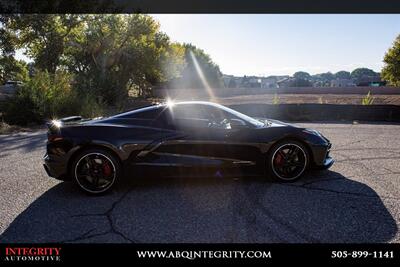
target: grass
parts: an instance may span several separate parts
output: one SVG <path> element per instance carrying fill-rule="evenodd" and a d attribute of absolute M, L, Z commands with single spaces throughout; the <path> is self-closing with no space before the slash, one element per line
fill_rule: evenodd
<path fill-rule="evenodd" d="M 272 104 L 277 105 L 281 104 L 280 103 L 280 98 L 275 92 L 274 97 L 272 101 Z"/>
<path fill-rule="evenodd" d="M 362 98 L 361 104 L 364 105 L 372 105 L 374 101 L 374 97 L 371 95 L 370 90 L 367 95 Z"/>

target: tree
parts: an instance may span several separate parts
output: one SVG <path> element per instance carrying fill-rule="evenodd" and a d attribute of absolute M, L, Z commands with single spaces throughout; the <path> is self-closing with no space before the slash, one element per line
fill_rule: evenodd
<path fill-rule="evenodd" d="M 0 69 L 0 84 L 4 84 L 8 80 L 15 80 L 22 81 L 26 80 L 28 76 L 28 72 L 26 63 L 22 61 L 19 61 L 14 58 L 16 41 L 15 37 L 5 26 L 9 18 L 2 16 L 0 16 Z"/>
<path fill-rule="evenodd" d="M 334 77 L 337 79 L 351 79 L 351 75 L 350 72 L 346 71 L 340 71 L 336 73 L 335 72 Z"/>
<path fill-rule="evenodd" d="M 0 59 L 0 83 L 3 84 L 7 81 L 9 80 L 14 81 L 27 81 L 29 76 L 28 68 L 26 63 L 23 61 L 16 60 L 14 57 L 10 56 L 1 56 Z"/>
<path fill-rule="evenodd" d="M 384 57 L 384 66 L 382 70 L 381 75 L 382 79 L 388 81 L 390 85 L 396 86 L 400 87 L 400 34 L 395 40 L 392 47 L 388 50 Z"/>
<path fill-rule="evenodd" d="M 351 72 L 351 78 L 358 80 L 363 78 L 364 77 L 374 77 L 378 76 L 378 74 L 372 70 L 367 68 L 357 68 Z"/>
<path fill-rule="evenodd" d="M 294 73 L 293 76 L 294 78 L 299 79 L 305 80 L 309 80 L 311 79 L 311 75 L 309 73 L 301 71 Z"/>
<path fill-rule="evenodd" d="M 328 72 L 324 73 L 316 74 L 312 76 L 312 80 L 313 80 L 315 85 L 319 87 L 325 87 L 330 86 L 332 80 L 335 79 L 335 75 L 330 72 Z"/>
<path fill-rule="evenodd" d="M 291 81 L 290 81 L 288 86 L 291 87 L 312 87 L 312 83 L 308 80 L 297 78 L 295 78 Z"/>
<path fill-rule="evenodd" d="M 77 81 L 81 91 L 91 91 L 102 98 L 102 100 L 110 104 L 119 103 L 128 96 L 128 91 L 135 88 L 141 96 L 147 96 L 151 94 L 152 85 L 171 79 L 179 75 L 184 64 L 184 50 L 177 44 L 171 43 L 168 36 L 159 31 L 160 26 L 151 16 L 138 14 L 129 15 L 92 15 L 88 18 L 92 23 L 86 23 L 80 37 L 76 39 L 74 43 L 70 45 L 65 62 L 67 68 L 72 72 L 76 73 Z"/>
<path fill-rule="evenodd" d="M 321 73 L 320 76 L 323 81 L 325 81 L 329 82 L 335 78 L 334 74 L 331 73 L 331 72 L 327 72 L 325 73 Z"/>
<path fill-rule="evenodd" d="M 25 48 L 26 54 L 34 60 L 36 68 L 47 71 L 54 74 L 59 66 L 65 51 L 66 45 L 73 39 L 75 35 L 80 33 L 84 16 L 76 15 L 39 14 L 15 14 L 11 15 L 3 15 L 2 20 L 8 33 L 15 39 L 15 48 Z"/>
<path fill-rule="evenodd" d="M 223 87 L 222 74 L 218 66 L 211 59 L 211 57 L 202 50 L 191 44 L 183 44 L 185 51 L 184 59 L 185 61 L 185 66 L 182 71 L 179 79 L 175 80 L 171 85 L 172 87 L 179 88 L 184 88 L 203 89 L 207 87 L 215 88 L 219 88 Z"/>

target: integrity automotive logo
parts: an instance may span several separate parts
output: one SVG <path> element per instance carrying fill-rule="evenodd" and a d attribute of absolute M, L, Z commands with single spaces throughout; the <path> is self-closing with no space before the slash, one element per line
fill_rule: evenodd
<path fill-rule="evenodd" d="M 53 247 L 5 247 L 5 254 L 3 260 L 5 262 L 42 262 L 61 261 L 61 248 Z"/>

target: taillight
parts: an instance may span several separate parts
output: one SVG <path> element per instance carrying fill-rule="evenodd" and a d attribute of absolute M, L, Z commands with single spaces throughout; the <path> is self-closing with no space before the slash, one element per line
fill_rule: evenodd
<path fill-rule="evenodd" d="M 58 141 L 63 139 L 63 137 L 59 134 L 48 134 L 48 140 L 49 142 L 53 142 Z"/>

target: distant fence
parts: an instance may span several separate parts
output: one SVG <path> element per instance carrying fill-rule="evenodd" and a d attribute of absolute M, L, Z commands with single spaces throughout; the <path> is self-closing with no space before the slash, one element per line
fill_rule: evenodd
<path fill-rule="evenodd" d="M 236 105 L 230 105 L 229 107 L 250 116 L 257 117 L 264 117 L 274 119 L 289 121 L 352 121 L 356 120 L 363 121 L 375 121 L 396 122 L 400 122 L 400 106 L 390 105 L 345 105 L 323 104 L 281 104 L 277 105 L 265 104 L 238 104 Z"/>
<path fill-rule="evenodd" d="M 277 93 L 278 94 L 336 94 L 340 95 L 345 94 L 356 94 L 365 95 L 369 92 L 374 95 L 400 95 L 400 87 L 319 87 L 321 88 L 313 87 L 292 87 L 288 88 L 219 88 L 211 89 L 215 97 L 228 97 L 242 95 L 250 95 L 273 94 Z M 155 89 L 153 93 L 155 97 L 168 97 L 181 99 L 204 98 L 208 98 L 209 95 L 205 89 Z"/>

